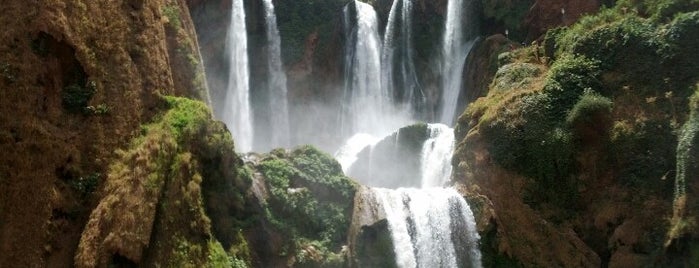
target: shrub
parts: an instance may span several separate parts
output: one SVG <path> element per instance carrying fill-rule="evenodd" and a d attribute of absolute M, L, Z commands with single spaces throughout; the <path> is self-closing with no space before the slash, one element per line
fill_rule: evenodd
<path fill-rule="evenodd" d="M 491 86 L 491 90 L 497 90 L 501 91 L 518 88 L 526 88 L 532 81 L 536 77 L 542 72 L 537 65 L 529 63 L 510 63 L 499 68 L 494 78 Z"/>
<path fill-rule="evenodd" d="M 69 182 L 69 186 L 78 193 L 81 199 L 84 199 L 88 197 L 96 190 L 99 183 L 99 179 L 101 175 L 100 173 L 94 173 L 87 176 L 82 176 Z"/>
<path fill-rule="evenodd" d="M 265 211 L 267 220 L 281 233 L 285 234 L 285 244 L 291 250 L 290 254 L 300 254 L 299 249 L 309 243 L 322 252 L 324 261 L 332 261 L 332 250 L 338 249 L 344 240 L 349 227 L 351 210 L 356 186 L 353 182 L 343 175 L 340 165 L 328 155 L 310 146 L 305 146 L 296 149 L 290 153 L 275 151 L 274 155 L 269 155 L 257 165 L 257 169 L 265 178 L 271 194 Z"/>
<path fill-rule="evenodd" d="M 553 116 L 561 120 L 566 119 L 567 112 L 578 101 L 579 97 L 585 90 L 592 89 L 598 89 L 602 87 L 600 80 L 601 72 L 599 68 L 599 61 L 590 59 L 583 56 L 571 56 L 565 55 L 556 61 L 552 66 L 546 79 L 544 89 L 544 93 L 548 94 L 551 100 Z"/>
<path fill-rule="evenodd" d="M 89 113 L 89 110 L 87 110 L 88 103 L 96 91 L 96 86 L 94 82 L 90 81 L 85 86 L 81 86 L 77 84 L 71 84 L 63 88 L 63 90 L 61 94 L 62 98 L 62 104 L 65 109 L 72 113 Z"/>
<path fill-rule="evenodd" d="M 569 125 L 584 124 L 591 124 L 600 123 L 600 116 L 608 117 L 612 109 L 612 101 L 608 98 L 591 91 L 586 91 L 568 114 L 566 121 Z"/>

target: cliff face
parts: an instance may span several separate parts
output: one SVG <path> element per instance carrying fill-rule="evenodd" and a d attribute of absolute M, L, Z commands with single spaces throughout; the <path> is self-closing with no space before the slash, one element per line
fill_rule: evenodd
<path fill-rule="evenodd" d="M 122 147 L 158 109 L 158 94 L 173 94 L 199 98 L 204 96 L 199 83 L 196 87 L 193 77 L 201 76 L 189 61 L 196 45 L 186 6 L 176 1 L 62 1 L 44 2 L 6 1 L 1 12 L 0 21 L 3 25 L 0 64 L 2 70 L 0 106 L 0 149 L 5 152 L 0 157 L 0 246 L 0 263 L 16 266 L 70 266 L 83 226 L 98 194 L 93 194 L 103 183 L 108 166 L 115 157 L 114 150 Z"/>
<path fill-rule="evenodd" d="M 694 266 L 692 249 L 696 247 L 695 229 L 680 227 L 694 221 L 694 201 L 689 201 L 693 187 L 685 172 L 697 167 L 683 164 L 697 156 L 691 145 L 694 139 L 690 97 L 696 90 L 698 68 L 696 55 L 691 52 L 696 39 L 697 14 L 682 1 L 673 1 L 656 7 L 654 1 L 634 3 L 619 3 L 616 7 L 585 18 L 568 28 L 549 30 L 540 45 L 536 44 L 498 54 L 498 67 L 486 96 L 472 103 L 459 120 L 456 130 L 458 145 L 453 161 L 455 168 L 454 179 L 463 182 L 480 218 L 483 241 L 484 265 L 582 266 L 634 267 L 649 263 L 660 266 L 675 265 Z"/>

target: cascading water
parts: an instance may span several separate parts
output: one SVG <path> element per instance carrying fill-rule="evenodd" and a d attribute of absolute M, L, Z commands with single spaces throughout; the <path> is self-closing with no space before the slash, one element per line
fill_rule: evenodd
<path fill-rule="evenodd" d="M 452 171 L 451 160 L 454 147 L 454 134 L 452 129 L 445 125 L 439 124 L 428 124 L 428 130 L 430 131 L 429 138 L 424 142 L 421 154 L 422 188 L 435 187 L 442 187 L 447 183 Z"/>
<path fill-rule="evenodd" d="M 453 188 L 437 188 L 415 189 L 402 188 L 395 190 L 376 188 L 374 192 L 385 211 L 395 251 L 397 267 L 481 267 L 478 245 L 479 236 L 476 229 L 474 217 L 468 205 L 460 195 Z"/>
<path fill-rule="evenodd" d="M 344 134 L 363 133 L 368 133 L 375 136 L 382 136 L 399 127 L 408 123 L 407 117 L 397 111 L 394 107 L 391 95 L 387 88 L 382 86 L 381 73 L 381 40 L 378 33 L 378 21 L 376 12 L 371 5 L 355 0 L 356 20 L 354 27 L 350 26 L 351 22 L 349 9 L 350 5 L 346 6 L 344 12 L 346 38 L 348 46 L 345 52 L 345 93 L 346 105 L 341 117 Z"/>
<path fill-rule="evenodd" d="M 441 72 L 442 76 L 441 82 L 442 95 L 440 116 L 439 121 L 444 124 L 450 125 L 454 123 L 459 96 L 462 84 L 462 74 L 466 59 L 474 41 L 467 41 L 473 39 L 474 35 L 470 30 L 477 28 L 473 26 L 473 12 L 471 7 L 472 3 L 468 0 L 449 0 L 447 10 L 447 15 L 443 39 L 442 56 L 443 63 Z"/>
<path fill-rule="evenodd" d="M 360 133 L 353 136 L 339 149 L 335 155 L 335 157 L 342 167 L 344 172 L 347 173 L 358 157 L 358 155 L 362 150 L 368 146 L 372 146 L 381 140 L 369 134 Z"/>
<path fill-rule="evenodd" d="M 269 79 L 268 78 L 269 100 L 271 111 L 270 129 L 271 135 L 270 147 L 288 147 L 290 144 L 289 140 L 290 134 L 289 117 L 287 95 L 287 78 L 282 66 L 281 53 L 281 44 L 274 6 L 271 0 L 263 0 L 263 4 L 265 9 L 266 35 L 268 44 L 267 46 Z"/>
<path fill-rule="evenodd" d="M 382 50 L 381 61 L 382 66 L 381 75 L 382 85 L 391 96 L 398 98 L 398 101 L 403 105 L 402 109 L 407 113 L 416 113 L 420 106 L 424 105 L 424 95 L 418 82 L 413 59 L 412 32 L 412 0 L 394 0 L 387 21 Z M 401 91 L 396 92 L 396 88 L 401 88 Z M 394 74 L 394 70 L 399 72 Z"/>
<path fill-rule="evenodd" d="M 231 131 L 236 143 L 237 149 L 242 152 L 247 152 L 252 149 L 253 139 L 252 116 L 249 100 L 249 73 L 247 47 L 247 41 L 245 19 L 245 13 L 243 5 L 243 0 L 232 0 L 231 19 L 226 42 L 226 53 L 229 58 L 230 68 L 223 110 L 221 118 Z"/>
<path fill-rule="evenodd" d="M 385 213 L 394 248 L 397 267 L 481 267 L 478 245 L 479 237 L 476 228 L 474 217 L 468 205 L 460 194 L 452 188 L 442 188 L 448 181 L 451 174 L 451 161 L 454 144 L 454 130 L 443 124 L 427 124 L 429 133 L 422 147 L 420 162 L 421 188 L 400 188 L 396 189 L 372 188 L 373 197 Z M 352 162 L 346 160 L 342 167 L 347 169 Z M 356 136 L 356 140 L 366 140 L 366 137 Z M 345 155 L 343 159 L 357 159 Z M 353 142 L 355 148 L 361 142 Z"/>

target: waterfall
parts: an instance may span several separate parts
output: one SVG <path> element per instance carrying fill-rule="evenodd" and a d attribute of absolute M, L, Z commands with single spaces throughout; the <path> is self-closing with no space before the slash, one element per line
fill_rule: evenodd
<path fill-rule="evenodd" d="M 473 19 L 473 12 L 470 0 L 449 0 L 447 8 L 447 15 L 443 37 L 441 81 L 442 95 L 440 116 L 439 121 L 445 124 L 450 125 L 454 123 L 459 96 L 462 84 L 462 74 L 466 59 L 473 43 L 466 41 L 473 38 L 474 33 L 471 33 L 471 29 L 475 29 Z"/>
<path fill-rule="evenodd" d="M 237 149 L 242 152 L 249 152 L 252 148 L 253 139 L 252 116 L 249 100 L 249 77 L 246 30 L 245 21 L 245 13 L 243 5 L 243 0 L 232 0 L 231 19 L 226 41 L 226 52 L 229 59 L 230 67 L 228 81 L 223 109 L 222 120 L 229 128 L 236 143 Z"/>
<path fill-rule="evenodd" d="M 474 217 L 468 205 L 460 195 L 453 188 L 436 188 L 416 189 L 402 188 L 394 190 L 379 188 L 374 188 L 374 192 L 378 201 L 385 210 L 396 256 L 396 263 L 398 267 L 481 267 L 478 245 L 479 236 L 476 227 Z"/>
<path fill-rule="evenodd" d="M 412 0 L 395 0 L 392 5 L 385 30 L 381 58 L 382 69 L 381 74 L 382 85 L 392 97 L 396 97 L 403 105 L 403 109 L 407 113 L 416 113 L 419 108 L 424 104 L 425 98 L 418 82 L 413 59 L 412 30 Z M 400 91 L 396 92 L 397 88 L 403 89 Z M 399 72 L 394 75 L 394 70 Z M 395 30 L 400 26 L 399 31 Z"/>
<path fill-rule="evenodd" d="M 274 6 L 271 0 L 263 0 L 265 11 L 267 45 L 269 80 L 268 78 L 269 97 L 269 101 L 271 109 L 271 126 L 269 130 L 271 133 L 271 147 L 288 147 L 290 144 L 289 140 L 290 134 L 289 117 L 287 95 L 287 80 L 286 75 L 283 69 L 281 57 L 281 44 Z"/>
<path fill-rule="evenodd" d="M 365 147 L 374 145 L 381 140 L 380 139 L 368 134 L 362 133 L 358 133 L 351 137 L 335 154 L 335 159 L 340 163 L 342 167 L 344 172 L 347 173 L 349 169 L 354 163 L 358 159 L 358 155 Z"/>
<path fill-rule="evenodd" d="M 433 187 L 442 187 L 447 183 L 452 171 L 451 160 L 454 147 L 454 134 L 452 129 L 445 125 L 441 124 L 429 124 L 428 129 L 430 132 L 429 137 L 423 145 L 421 156 L 422 188 Z"/>
<path fill-rule="evenodd" d="M 371 5 L 355 0 L 356 20 L 354 27 L 350 26 L 349 5 L 345 7 L 344 13 L 345 31 L 348 46 L 345 50 L 345 96 L 346 102 L 342 116 L 341 122 L 344 134 L 361 133 L 368 133 L 375 136 L 382 136 L 409 122 L 406 116 L 395 109 L 389 89 L 382 86 L 381 41 L 378 32 L 378 21 L 376 12 Z"/>
<path fill-rule="evenodd" d="M 453 188 L 439 188 L 447 182 L 451 174 L 451 161 L 454 144 L 454 130 L 443 124 L 429 124 L 428 129 L 430 133 L 422 148 L 421 158 L 422 188 L 400 188 L 396 189 L 372 188 L 376 201 L 384 210 L 393 242 L 397 267 L 481 267 L 481 258 L 478 246 L 480 237 L 477 231 L 474 216 L 469 206 L 460 194 Z"/>

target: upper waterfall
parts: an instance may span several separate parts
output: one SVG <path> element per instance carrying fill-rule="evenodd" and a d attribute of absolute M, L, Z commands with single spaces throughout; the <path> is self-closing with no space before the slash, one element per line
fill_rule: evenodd
<path fill-rule="evenodd" d="M 391 93 L 388 88 L 382 86 L 381 39 L 379 35 L 377 14 L 371 5 L 355 0 L 354 5 L 356 12 L 355 25 L 351 25 L 350 14 L 350 4 L 346 6 L 344 12 L 345 29 L 347 44 L 345 52 L 345 93 L 343 105 L 344 109 L 341 115 L 342 120 L 343 134 L 366 133 L 376 136 L 382 136 L 408 123 L 408 118 L 395 108 Z"/>
<path fill-rule="evenodd" d="M 413 5 L 412 0 L 394 0 L 387 19 L 381 57 L 381 79 L 382 85 L 392 97 L 396 98 L 395 101 L 405 113 L 415 115 L 425 103 L 425 97 L 418 80 L 415 68 L 413 56 L 414 52 L 412 38 L 412 19 Z"/>
<path fill-rule="evenodd" d="M 270 124 L 271 140 L 268 145 L 268 149 L 275 147 L 286 147 L 290 145 L 290 135 L 289 114 L 287 94 L 287 78 L 283 68 L 281 57 L 281 42 L 275 14 L 275 9 L 272 0 L 263 0 L 265 11 L 268 69 L 269 75 L 267 84 L 268 86 L 268 101 L 270 105 Z"/>
<path fill-rule="evenodd" d="M 475 38 L 475 22 L 471 0 L 449 0 L 447 10 L 447 15 L 443 37 L 442 58 L 441 81 L 442 96 L 439 122 L 449 125 L 452 125 L 456 116 L 458 101 L 462 85 L 462 75 L 466 59 L 474 42 L 468 40 Z"/>
<path fill-rule="evenodd" d="M 245 20 L 245 13 L 243 4 L 243 0 L 233 0 L 232 4 L 230 25 L 228 30 L 226 42 L 226 53 L 229 58 L 230 67 L 227 87 L 225 97 L 224 105 L 221 118 L 231 131 L 236 143 L 237 150 L 243 152 L 247 152 L 252 149 L 253 139 L 252 114 L 250 106 L 249 93 L 249 73 L 246 29 Z"/>

